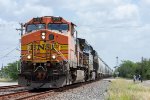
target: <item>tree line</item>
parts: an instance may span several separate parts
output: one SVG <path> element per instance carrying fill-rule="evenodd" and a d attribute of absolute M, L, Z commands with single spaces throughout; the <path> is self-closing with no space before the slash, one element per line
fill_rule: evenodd
<path fill-rule="evenodd" d="M 20 65 L 20 61 L 16 61 L 12 63 L 8 63 L 7 66 L 2 66 L 0 72 L 0 76 L 1 78 L 5 78 L 9 79 L 16 80 L 18 79 L 18 75 L 19 73 L 18 68 Z"/>
<path fill-rule="evenodd" d="M 122 61 L 118 68 L 115 70 L 119 72 L 119 76 L 121 77 L 128 78 L 133 78 L 133 75 L 141 75 L 143 79 L 150 79 L 150 59 L 142 58 L 143 59 L 139 62 L 135 62 L 128 60 L 126 60 Z"/>

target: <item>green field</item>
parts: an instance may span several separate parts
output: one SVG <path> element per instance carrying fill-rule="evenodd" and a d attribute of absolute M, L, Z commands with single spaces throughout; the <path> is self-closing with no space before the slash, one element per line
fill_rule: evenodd
<path fill-rule="evenodd" d="M 139 82 L 134 83 L 132 80 L 120 79 L 114 79 L 113 81 L 112 79 L 112 84 L 111 84 L 109 89 L 108 92 L 108 100 L 150 100 L 150 87 L 146 87 L 144 86 Z"/>

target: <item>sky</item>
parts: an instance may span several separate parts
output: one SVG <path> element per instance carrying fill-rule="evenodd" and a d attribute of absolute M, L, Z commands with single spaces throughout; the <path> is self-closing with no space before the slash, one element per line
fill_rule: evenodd
<path fill-rule="evenodd" d="M 61 16 L 67 20 L 72 22 L 77 25 L 78 36 L 87 40 L 93 47 L 98 53 L 101 58 L 112 68 L 116 65 L 116 57 L 118 57 L 119 64 L 124 60 L 130 60 L 136 62 L 141 61 L 142 57 L 146 58 L 150 58 L 150 12 L 150 0 L 78 0 L 21 0 L 0 0 L 0 13 L 1 11 L 0 18 L 0 65 L 7 65 L 7 63 L 15 61 L 20 58 L 19 43 L 20 36 L 19 31 L 16 31 L 16 28 L 20 28 L 19 23 L 24 23 L 28 21 L 33 17 L 48 16 Z"/>

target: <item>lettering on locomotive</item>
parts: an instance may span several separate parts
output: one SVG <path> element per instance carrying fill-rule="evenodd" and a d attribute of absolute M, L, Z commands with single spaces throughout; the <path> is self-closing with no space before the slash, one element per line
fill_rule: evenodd
<path fill-rule="evenodd" d="M 46 50 L 50 50 L 54 48 L 57 50 L 68 50 L 68 45 L 55 43 L 53 44 L 48 44 L 42 41 L 40 41 L 39 45 L 38 43 L 32 44 L 31 43 L 27 45 L 25 45 L 21 47 L 23 49 L 21 50 L 26 50 L 30 51 L 34 50 L 42 52 L 45 52 Z M 53 46 L 52 47 L 52 45 L 53 45 Z"/>

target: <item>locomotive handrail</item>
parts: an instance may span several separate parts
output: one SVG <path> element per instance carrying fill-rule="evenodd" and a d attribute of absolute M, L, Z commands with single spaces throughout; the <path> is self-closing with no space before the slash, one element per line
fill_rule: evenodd
<path fill-rule="evenodd" d="M 57 49 L 53 48 L 57 53 L 59 53 L 64 60 L 67 61 L 67 60 L 61 52 L 56 50 Z"/>
<path fill-rule="evenodd" d="M 20 73 L 21 71 L 21 69 L 19 69 L 19 66 L 17 61 L 17 69 Z"/>
<path fill-rule="evenodd" d="M 40 68 L 41 68 L 45 71 L 47 71 L 47 68 L 44 69 L 44 67 L 40 65 L 41 66 L 39 66 L 33 71 L 35 72 Z"/>

